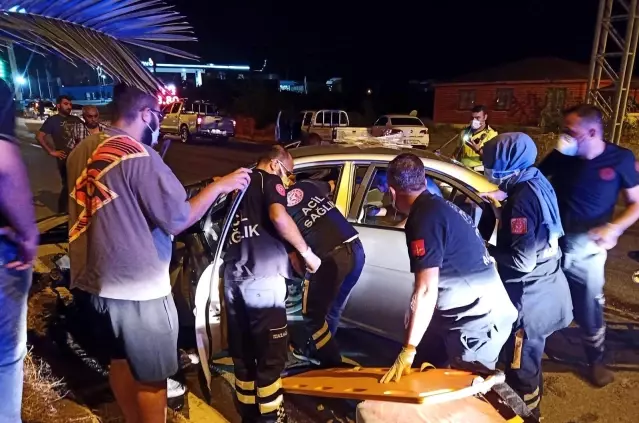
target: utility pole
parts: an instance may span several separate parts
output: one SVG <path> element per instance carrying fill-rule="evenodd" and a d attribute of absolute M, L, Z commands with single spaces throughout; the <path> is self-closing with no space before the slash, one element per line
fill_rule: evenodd
<path fill-rule="evenodd" d="M 629 94 L 639 38 L 639 8 L 638 0 L 600 0 L 591 57 L 589 78 L 586 96 L 586 102 L 598 106 L 609 121 L 610 128 L 610 141 L 619 144 L 626 115 Z M 611 98 L 610 92 L 615 92 Z"/>
<path fill-rule="evenodd" d="M 15 92 L 17 101 L 23 101 L 22 89 L 16 89 L 16 81 L 19 75 L 17 68 L 17 64 L 14 51 L 12 42 L 7 42 L 7 48 L 10 67 L 11 83 L 14 87 Z"/>
<path fill-rule="evenodd" d="M 40 80 L 39 73 L 39 71 L 36 67 L 36 71 L 38 86 L 39 94 L 39 98 L 42 99 L 42 92 Z"/>

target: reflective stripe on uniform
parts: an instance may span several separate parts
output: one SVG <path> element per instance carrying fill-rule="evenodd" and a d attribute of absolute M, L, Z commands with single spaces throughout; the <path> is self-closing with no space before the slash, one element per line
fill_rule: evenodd
<path fill-rule="evenodd" d="M 328 325 L 326 321 L 324 321 L 324 323 L 321 329 L 320 329 L 312 335 L 313 340 L 315 340 L 315 341 L 321 337 L 324 333 L 328 331 Z"/>
<path fill-rule="evenodd" d="M 305 279 L 303 283 L 303 289 L 302 310 L 302 314 L 305 315 L 307 310 L 307 300 L 310 282 L 309 279 Z"/>
<path fill-rule="evenodd" d="M 262 398 L 266 398 L 273 395 L 278 392 L 278 390 L 282 388 L 282 383 L 280 378 L 279 377 L 276 381 L 269 385 L 265 387 L 258 387 L 257 389 L 257 393 L 258 397 Z"/>
<path fill-rule="evenodd" d="M 532 394 L 526 394 L 522 397 L 527 406 L 530 410 L 537 408 L 540 402 L 541 398 L 539 394 L 540 390 L 539 385 Z"/>
<path fill-rule="evenodd" d="M 600 328 L 597 331 L 593 336 L 583 336 L 584 342 L 595 348 L 601 348 L 605 340 L 606 329 L 605 325 Z"/>
<path fill-rule="evenodd" d="M 235 382 L 236 386 L 241 389 L 244 390 L 250 391 L 255 390 L 255 385 L 254 381 L 243 381 L 239 379 L 236 376 Z"/>
<path fill-rule="evenodd" d="M 276 399 L 272 401 L 267 403 L 259 404 L 259 410 L 261 414 L 265 414 L 270 413 L 275 411 L 280 407 L 283 402 L 283 395 L 279 395 Z"/>
<path fill-rule="evenodd" d="M 255 395 L 247 395 L 243 394 L 238 391 L 236 391 L 236 395 L 238 399 L 238 401 L 244 404 L 252 405 L 256 403 L 256 399 Z"/>

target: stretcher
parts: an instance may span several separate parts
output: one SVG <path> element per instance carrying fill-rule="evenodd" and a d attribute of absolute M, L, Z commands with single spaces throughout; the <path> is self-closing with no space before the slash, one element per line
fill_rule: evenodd
<path fill-rule="evenodd" d="M 536 421 L 521 417 L 501 400 L 503 407 L 497 407 L 491 402 L 487 401 L 484 395 L 492 391 L 495 386 L 503 384 L 505 377 L 500 372 L 484 377 L 470 372 L 450 369 L 437 369 L 426 363 L 419 369 L 414 369 L 410 374 L 403 376 L 399 382 L 380 384 L 379 381 L 388 369 L 367 367 L 339 368 L 306 371 L 283 378 L 281 387 L 287 394 L 305 395 L 330 398 L 337 398 L 362 401 L 357 408 L 357 421 L 362 423 L 393 422 L 481 422 L 492 423 L 502 422 L 515 423 Z"/>

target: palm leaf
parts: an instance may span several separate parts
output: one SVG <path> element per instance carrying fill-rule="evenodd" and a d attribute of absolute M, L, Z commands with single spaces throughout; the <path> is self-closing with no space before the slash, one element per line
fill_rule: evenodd
<path fill-rule="evenodd" d="M 74 64 L 84 62 L 95 68 L 99 66 L 116 81 L 121 81 L 154 94 L 162 84 L 144 67 L 127 46 L 131 45 L 190 60 L 198 60 L 197 56 L 163 44 L 169 42 L 196 41 L 191 27 L 180 14 L 162 0 L 0 0 L 0 45 L 17 44 L 38 54 L 55 54 Z"/>

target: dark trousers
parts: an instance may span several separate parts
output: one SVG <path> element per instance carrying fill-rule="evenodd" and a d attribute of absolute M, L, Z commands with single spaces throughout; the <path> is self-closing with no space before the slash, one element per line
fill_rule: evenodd
<path fill-rule="evenodd" d="M 229 351 L 234 363 L 237 404 L 243 423 L 254 422 L 286 422 L 284 411 L 280 376 L 285 367 L 288 350 L 287 316 L 285 306 L 286 287 L 284 277 L 276 277 L 241 281 L 224 280 L 224 293 L 228 332 Z"/>
<path fill-rule="evenodd" d="M 59 195 L 58 204 L 58 213 L 68 213 L 68 199 L 69 201 L 68 182 L 66 164 L 66 160 L 59 160 L 58 158 L 57 163 L 58 169 L 62 183 L 62 188 Z"/>
<path fill-rule="evenodd" d="M 516 340 L 516 333 L 512 334 L 504 347 L 504 351 L 506 364 L 506 381 L 511 388 L 521 397 L 528 408 L 535 417 L 540 418 L 540 404 L 543 392 L 543 384 L 542 361 L 546 340 L 543 336 L 530 338 L 524 331 L 520 350 L 515 348 Z M 517 365 L 512 364 L 518 361 Z"/>
<path fill-rule="evenodd" d="M 607 256 L 607 250 L 596 245 L 586 234 L 567 234 L 561 239 L 560 244 L 563 252 L 562 269 L 568 281 L 572 299 L 574 318 L 582 331 L 585 350 L 589 364 L 602 363 L 604 359 L 605 325 L 603 313 L 605 303 L 603 289 L 605 282 L 604 268 Z"/>
<path fill-rule="evenodd" d="M 322 264 L 316 273 L 310 275 L 309 279 L 305 281 L 302 313 L 304 317 L 305 338 L 312 351 L 312 355 L 319 360 L 322 365 L 327 367 L 338 366 L 342 364 L 341 354 L 337 343 L 330 330 L 326 318 L 336 299 L 340 296 L 342 287 L 348 276 L 357 273 L 357 268 L 363 267 L 364 256 L 361 241 L 357 240 L 343 244 L 322 258 Z M 357 280 L 349 280 L 350 287 L 345 295 L 345 299 Z"/>
<path fill-rule="evenodd" d="M 360 240 L 358 239 L 351 242 L 353 262 L 353 266 L 350 272 L 348 273 L 343 281 L 327 315 L 326 319 L 330 332 L 334 336 L 337 330 L 341 316 L 351 292 L 361 275 L 365 262 L 365 255 L 363 246 Z"/>

